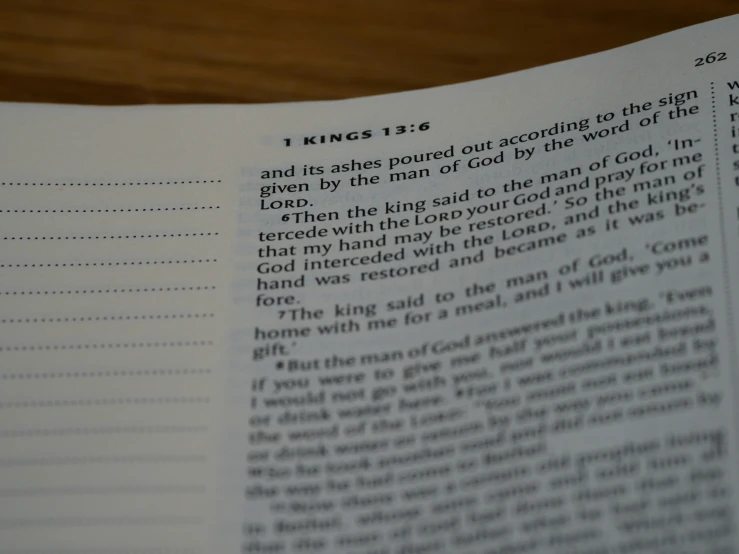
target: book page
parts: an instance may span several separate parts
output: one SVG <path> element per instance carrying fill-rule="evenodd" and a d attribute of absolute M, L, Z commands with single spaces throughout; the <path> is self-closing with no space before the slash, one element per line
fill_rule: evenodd
<path fill-rule="evenodd" d="M 209 552 L 205 544 L 210 490 L 207 467 L 214 455 L 215 413 L 222 387 L 233 223 L 228 219 L 232 162 L 209 156 L 208 135 L 200 143 L 189 138 L 205 131 L 177 121 L 179 115 L 124 109 L 107 110 L 3 105 L 0 109 L 0 277 L 0 549 L 1 553 L 194 554 Z"/>
<path fill-rule="evenodd" d="M 223 470 L 225 493 L 233 503 L 223 511 L 222 552 L 349 552 L 358 554 L 485 553 L 727 553 L 736 551 L 736 327 L 739 242 L 739 99 L 738 18 L 732 18 L 591 57 L 480 82 L 410 94 L 312 106 L 309 119 L 297 105 L 291 127 L 272 126 L 269 136 L 281 139 L 284 152 L 278 164 L 259 161 L 247 176 L 240 229 L 249 236 L 243 296 L 254 314 L 234 340 L 230 375 L 243 381 L 228 390 L 229 459 Z"/>
<path fill-rule="evenodd" d="M 351 101 L 273 106 L 102 108 L 0 105 L 0 270 L 3 278 L 0 293 L 0 553 L 199 554 L 209 552 L 493 553 L 534 552 L 731 552 L 735 549 L 737 464 L 735 416 L 739 207 L 739 88 L 736 18 L 729 18 L 593 56 L 475 83 Z"/>

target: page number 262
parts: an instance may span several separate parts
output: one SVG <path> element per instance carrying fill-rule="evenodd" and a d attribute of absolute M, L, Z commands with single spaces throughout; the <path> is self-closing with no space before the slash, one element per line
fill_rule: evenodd
<path fill-rule="evenodd" d="M 728 55 L 724 52 L 712 52 L 707 55 L 703 57 L 695 58 L 695 67 L 713 63 L 726 60 Z"/>

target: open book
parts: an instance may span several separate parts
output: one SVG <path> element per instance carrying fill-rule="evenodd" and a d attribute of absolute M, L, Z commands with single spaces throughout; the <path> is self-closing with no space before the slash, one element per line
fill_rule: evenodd
<path fill-rule="evenodd" d="M 738 553 L 739 480 L 737 319 L 739 315 L 739 18 L 734 16 L 600 54 L 488 80 L 408 93 L 336 102 L 258 106 L 96 107 L 0 104 L 0 554 L 186 554 L 339 553 L 357 554 Z"/>

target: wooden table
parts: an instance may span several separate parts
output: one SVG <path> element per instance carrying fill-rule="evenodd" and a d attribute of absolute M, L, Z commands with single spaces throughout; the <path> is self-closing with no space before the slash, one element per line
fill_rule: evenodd
<path fill-rule="evenodd" d="M 739 11 L 739 2 L 723 0 L 307 0 L 0 0 L 0 100 L 105 104 L 199 102 L 269 102 L 341 98 L 420 88 L 481 78 L 591 53 Z"/>

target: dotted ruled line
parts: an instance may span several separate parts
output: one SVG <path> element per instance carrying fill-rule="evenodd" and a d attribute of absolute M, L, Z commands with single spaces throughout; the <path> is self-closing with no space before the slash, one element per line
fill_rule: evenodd
<path fill-rule="evenodd" d="M 138 548 L 134 547 L 112 548 L 75 548 L 73 551 L 67 548 L 41 549 L 35 548 L 32 550 L 25 549 L 21 550 L 4 550 L 0 549 L 0 554 L 202 554 L 203 551 L 198 548 L 190 547 L 181 548 L 175 547 L 156 547 L 148 547 Z"/>
<path fill-rule="evenodd" d="M 116 427 L 104 426 L 102 427 L 56 428 L 52 429 L 18 429 L 0 430 L 0 437 L 5 438 L 25 438 L 40 437 L 63 436 L 80 436 L 97 435 L 120 434 L 195 434 L 207 432 L 208 426 L 120 426 Z"/>
<path fill-rule="evenodd" d="M 20 345 L 0 346 L 0 352 L 7 351 L 35 351 L 80 350 L 110 349 L 125 348 L 135 349 L 138 348 L 169 348 L 199 346 L 212 346 L 215 342 L 208 340 L 202 340 L 198 341 L 173 341 L 151 342 L 125 343 L 103 343 L 81 344 L 51 345 Z"/>
<path fill-rule="evenodd" d="M 148 485 L 146 486 L 88 486 L 66 487 L 46 487 L 28 488 L 0 489 L 0 498 L 36 497 L 41 496 L 86 495 L 108 495 L 131 494 L 203 494 L 207 489 L 201 485 Z"/>
<path fill-rule="evenodd" d="M 720 159 L 719 155 L 718 136 L 718 130 L 716 110 L 715 89 L 714 82 L 711 82 L 711 97 L 712 109 L 713 131 L 714 152 L 715 158 L 717 184 L 718 182 L 719 201 L 722 202 L 721 193 L 722 195 L 721 186 Z"/>
<path fill-rule="evenodd" d="M 102 398 L 84 399 L 40 400 L 20 401 L 0 402 L 0 409 L 42 408 L 49 407 L 77 407 L 100 406 L 133 405 L 176 404 L 206 404 L 210 402 L 210 397 L 152 397 L 132 398 Z"/>
<path fill-rule="evenodd" d="M 207 368 L 189 369 L 161 369 L 139 370 L 118 370 L 96 371 L 37 372 L 26 372 L 6 373 L 0 374 L 0 380 L 7 380 L 74 378 L 113 377 L 164 376 L 197 375 L 211 374 L 212 370 Z"/>
<path fill-rule="evenodd" d="M 0 291 L 0 295 L 7 296 L 45 295 L 83 294 L 109 294 L 130 293 L 153 292 L 168 292 L 217 290 L 215 286 L 192 286 L 188 287 L 172 287 L 134 288 L 92 289 L 70 290 L 65 290 L 16 291 Z"/>
<path fill-rule="evenodd" d="M 147 261 L 115 262 L 80 262 L 58 263 L 38 263 L 16 264 L 0 264 L 0 268 L 12 269 L 25 268 L 48 268 L 81 267 L 105 267 L 128 266 L 163 265 L 214 263 L 218 260 L 214 259 L 173 260 L 155 260 Z"/>
<path fill-rule="evenodd" d="M 201 233 L 183 233 L 161 234 L 133 235 L 113 235 L 91 236 L 52 236 L 48 237 L 42 236 L 14 236 L 2 237 L 2 240 L 18 241 L 22 241 L 26 240 L 31 241 L 42 240 L 40 241 L 51 240 L 108 240 L 131 239 L 162 238 L 184 238 L 210 236 L 219 236 L 218 232 L 205 232 Z"/>
<path fill-rule="evenodd" d="M 205 463 L 208 457 L 201 455 L 156 455 L 142 456 L 130 455 L 128 456 L 88 456 L 66 457 L 36 457 L 0 458 L 0 467 L 44 466 L 50 465 L 107 464 L 162 463 Z"/>
<path fill-rule="evenodd" d="M 153 208 L 134 208 L 86 209 L 8 209 L 4 210 L 0 209 L 0 213 L 90 213 L 107 213 L 142 212 L 180 211 L 191 210 L 207 210 L 220 209 L 220 206 L 193 206 L 191 207 L 175 207 Z"/>
<path fill-rule="evenodd" d="M 61 517 L 0 519 L 0 529 L 35 527 L 85 527 L 102 525 L 103 526 L 148 526 L 197 525 L 202 522 L 202 518 L 195 516 L 138 516 L 122 517 L 118 516 L 112 517 L 103 516 L 93 517 L 73 517 L 59 516 Z"/>
<path fill-rule="evenodd" d="M 197 313 L 193 314 L 162 314 L 140 315 L 116 316 L 72 317 L 44 318 L 18 318 L 0 319 L 0 324 L 42 323 L 72 323 L 110 321 L 125 321 L 175 319 L 194 319 L 211 318 L 215 317 L 215 313 Z"/>
<path fill-rule="evenodd" d="M 39 458 L 10 458 L 4 459 L 0 458 L 0 467 L 7 467 L 31 465 L 63 465 L 92 464 L 165 463 L 204 463 L 208 460 L 206 456 L 198 455 L 185 456 L 169 455 L 160 455 L 158 456 L 91 456 L 69 457 Z"/>
<path fill-rule="evenodd" d="M 0 186 L 11 186 L 66 187 L 86 187 L 90 186 L 94 187 L 127 186 L 149 186 L 164 185 L 187 184 L 210 184 L 221 183 L 221 180 L 195 180 L 193 181 L 155 181 L 133 182 L 117 182 L 95 183 L 64 183 L 18 182 L 1 182 Z"/>

